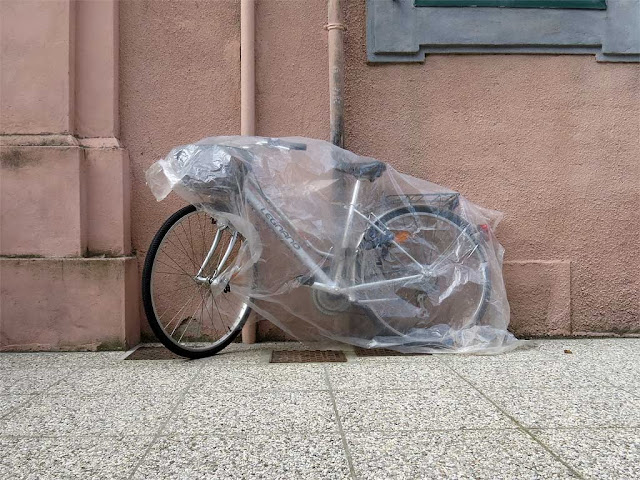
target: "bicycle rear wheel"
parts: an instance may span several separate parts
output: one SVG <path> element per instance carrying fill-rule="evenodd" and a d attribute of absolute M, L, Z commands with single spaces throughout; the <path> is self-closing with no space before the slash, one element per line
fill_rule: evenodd
<path fill-rule="evenodd" d="M 202 278 L 210 278 L 225 267 L 232 265 L 241 250 L 243 238 L 229 227 L 219 228 L 216 218 L 190 204 L 168 218 L 154 237 L 146 256 L 142 278 L 142 295 L 145 312 L 150 326 L 157 338 L 170 350 L 179 355 L 190 358 L 201 358 L 215 354 L 231 343 L 241 330 L 250 313 L 249 300 L 232 292 L 227 285 L 213 293 L 208 282 L 203 282 Z M 206 267 L 200 274 L 200 280 L 196 277 L 213 244 L 217 244 Z M 233 281 L 249 282 L 249 279 L 237 279 Z"/>
<path fill-rule="evenodd" d="M 456 329 L 479 323 L 487 310 L 491 294 L 491 283 L 489 267 L 482 234 L 473 226 L 451 211 L 420 205 L 396 209 L 381 216 L 376 225 L 399 245 L 387 241 L 380 245 L 370 239 L 378 230 L 374 229 L 365 234 L 359 246 L 356 263 L 356 279 L 359 284 L 404 277 L 421 273 L 423 267 L 432 273 L 423 280 L 401 284 L 386 285 L 377 289 L 366 290 L 358 302 L 370 309 L 370 316 L 377 320 L 382 335 L 398 336 L 398 344 L 411 341 L 403 336 L 414 336 L 417 330 L 444 324 Z"/>

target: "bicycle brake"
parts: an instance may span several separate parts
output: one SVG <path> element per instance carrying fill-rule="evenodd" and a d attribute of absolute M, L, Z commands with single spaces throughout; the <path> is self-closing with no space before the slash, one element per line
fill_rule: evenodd
<path fill-rule="evenodd" d="M 388 230 L 381 232 L 373 228 L 371 228 L 366 231 L 362 241 L 362 248 L 365 250 L 369 250 L 382 247 L 387 247 L 391 244 L 394 239 L 394 233 Z"/>

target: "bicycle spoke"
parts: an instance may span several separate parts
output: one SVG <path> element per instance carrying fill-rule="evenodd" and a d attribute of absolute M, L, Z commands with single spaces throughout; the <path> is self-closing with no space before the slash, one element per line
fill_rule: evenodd
<path fill-rule="evenodd" d="M 202 239 L 202 258 L 204 258 L 205 254 L 205 234 L 204 229 L 201 224 L 201 219 L 199 214 L 197 217 L 197 218 L 200 231 Z"/>
<path fill-rule="evenodd" d="M 171 272 L 164 272 L 158 271 L 153 273 L 159 274 L 170 275 L 185 276 L 191 279 L 192 279 L 192 276 L 188 274 L 183 273 Z M 161 263 L 163 262 L 158 262 Z M 164 265 L 166 265 L 165 263 Z"/>
<path fill-rule="evenodd" d="M 207 291 L 207 292 L 204 297 L 205 305 L 208 315 L 208 317 L 212 327 L 215 329 L 215 325 L 213 322 L 213 313 L 210 309 L 208 303 L 209 298 L 213 296 L 212 295 L 210 291 Z"/>
<path fill-rule="evenodd" d="M 172 290 L 160 293 L 155 293 L 155 295 L 159 297 L 162 296 L 166 295 L 170 293 L 174 293 L 180 291 L 182 291 L 188 288 L 192 287 L 192 285 L 188 285 L 186 286 Z"/>
<path fill-rule="evenodd" d="M 176 317 L 179 320 L 180 313 L 184 310 L 187 305 L 191 303 L 197 292 L 197 290 L 178 311 L 174 315 L 169 322 L 169 323 L 164 326 L 165 330 L 166 330 Z M 171 333 L 171 337 L 173 334 L 177 328 L 180 324 L 180 322 L 178 322 L 178 323 L 174 329 Z"/>
<path fill-rule="evenodd" d="M 218 313 L 218 315 L 220 319 L 221 325 L 224 327 L 226 327 L 222 318 L 222 316 L 216 302 L 215 298 L 212 297 L 212 300 L 215 307 Z"/>
<path fill-rule="evenodd" d="M 177 239 L 180 243 L 185 254 L 192 262 L 194 266 L 197 270 L 198 267 L 197 264 L 195 260 L 195 255 L 191 256 L 189 254 L 183 244 L 178 234 L 176 234 Z M 180 225 L 182 229 L 185 234 L 185 241 L 186 239 L 186 230 L 183 223 L 180 224 Z"/>
<path fill-rule="evenodd" d="M 193 243 L 193 237 L 191 225 L 191 217 L 188 217 L 189 237 L 188 241 L 192 251 L 194 258 L 198 258 L 197 257 Z M 186 231 L 185 229 L 185 233 L 186 235 Z"/>
<path fill-rule="evenodd" d="M 180 266 L 179 262 L 178 262 L 169 255 L 166 252 L 166 251 L 161 252 L 165 255 L 174 262 L 174 263 L 178 268 L 180 270 L 187 275 L 190 275 L 185 269 Z"/>
<path fill-rule="evenodd" d="M 200 304 L 198 304 L 192 315 L 189 318 L 189 320 L 182 333 L 179 339 L 178 338 L 178 342 L 181 342 L 184 335 L 187 332 L 190 325 L 194 318 L 197 311 L 200 306 Z M 202 299 L 201 302 L 199 303 L 202 303 Z"/>

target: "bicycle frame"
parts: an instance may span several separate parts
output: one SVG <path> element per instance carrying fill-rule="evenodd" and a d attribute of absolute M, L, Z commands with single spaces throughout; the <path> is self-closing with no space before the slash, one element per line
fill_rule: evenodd
<path fill-rule="evenodd" d="M 392 279 L 365 283 L 344 285 L 344 280 L 342 276 L 345 260 L 344 252 L 349 246 L 349 240 L 355 216 L 357 215 L 366 220 L 368 224 L 382 233 L 382 229 L 366 215 L 357 209 L 358 201 L 362 185 L 366 180 L 358 179 L 355 183 L 352 193 L 340 246 L 340 250 L 343 254 L 338 258 L 328 252 L 323 252 L 314 247 L 310 242 L 300 237 L 288 216 L 270 200 L 255 181 L 251 179 L 247 183 L 244 193 L 248 203 L 260 217 L 288 248 L 297 259 L 310 270 L 311 274 L 308 284 L 311 288 L 338 295 L 345 295 L 352 300 L 354 292 L 370 289 L 416 281 L 420 280 L 429 275 L 430 269 L 422 265 L 416 260 L 400 245 L 392 239 L 391 243 L 412 260 L 418 267 L 421 273 Z M 330 257 L 337 262 L 334 278 L 326 274 L 321 265 L 313 259 L 309 251 L 313 251 L 316 255 Z M 207 266 L 205 261 L 201 271 Z M 213 244 L 211 251 L 215 250 Z"/>

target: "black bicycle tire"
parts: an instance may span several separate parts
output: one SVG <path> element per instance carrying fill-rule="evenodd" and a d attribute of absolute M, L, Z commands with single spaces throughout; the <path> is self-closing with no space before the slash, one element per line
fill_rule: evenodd
<path fill-rule="evenodd" d="M 466 230 L 471 241 L 478 246 L 482 261 L 486 266 L 486 253 L 483 246 L 477 241 L 473 234 L 479 233 L 475 227 L 455 213 L 449 210 L 440 209 L 426 205 L 414 205 L 396 208 L 382 215 L 374 224 L 379 228 L 388 221 L 400 215 L 420 212 L 442 217 L 450 221 L 456 225 L 462 230 Z M 486 313 L 491 297 L 492 286 L 489 273 L 487 270 L 486 280 L 480 307 L 473 320 L 475 323 L 480 321 Z M 388 328 L 369 307 L 362 305 L 369 318 L 384 328 Z M 356 267 L 358 272 L 361 261 L 360 256 L 356 256 Z M 488 266 L 484 267 L 488 270 Z"/>
<path fill-rule="evenodd" d="M 146 255 L 142 273 L 142 297 L 145 314 L 148 322 L 155 336 L 164 346 L 177 355 L 193 359 L 204 358 L 214 355 L 228 346 L 237 337 L 251 312 L 251 308 L 247 305 L 247 309 L 238 325 L 222 343 L 211 348 L 195 351 L 183 348 L 173 342 L 165 333 L 159 323 L 155 315 L 151 294 L 151 276 L 153 263 L 158 252 L 159 247 L 164 237 L 173 225 L 179 220 L 186 215 L 194 212 L 198 209 L 193 205 L 188 205 L 178 210 L 167 219 L 156 233 L 151 243 Z"/>

